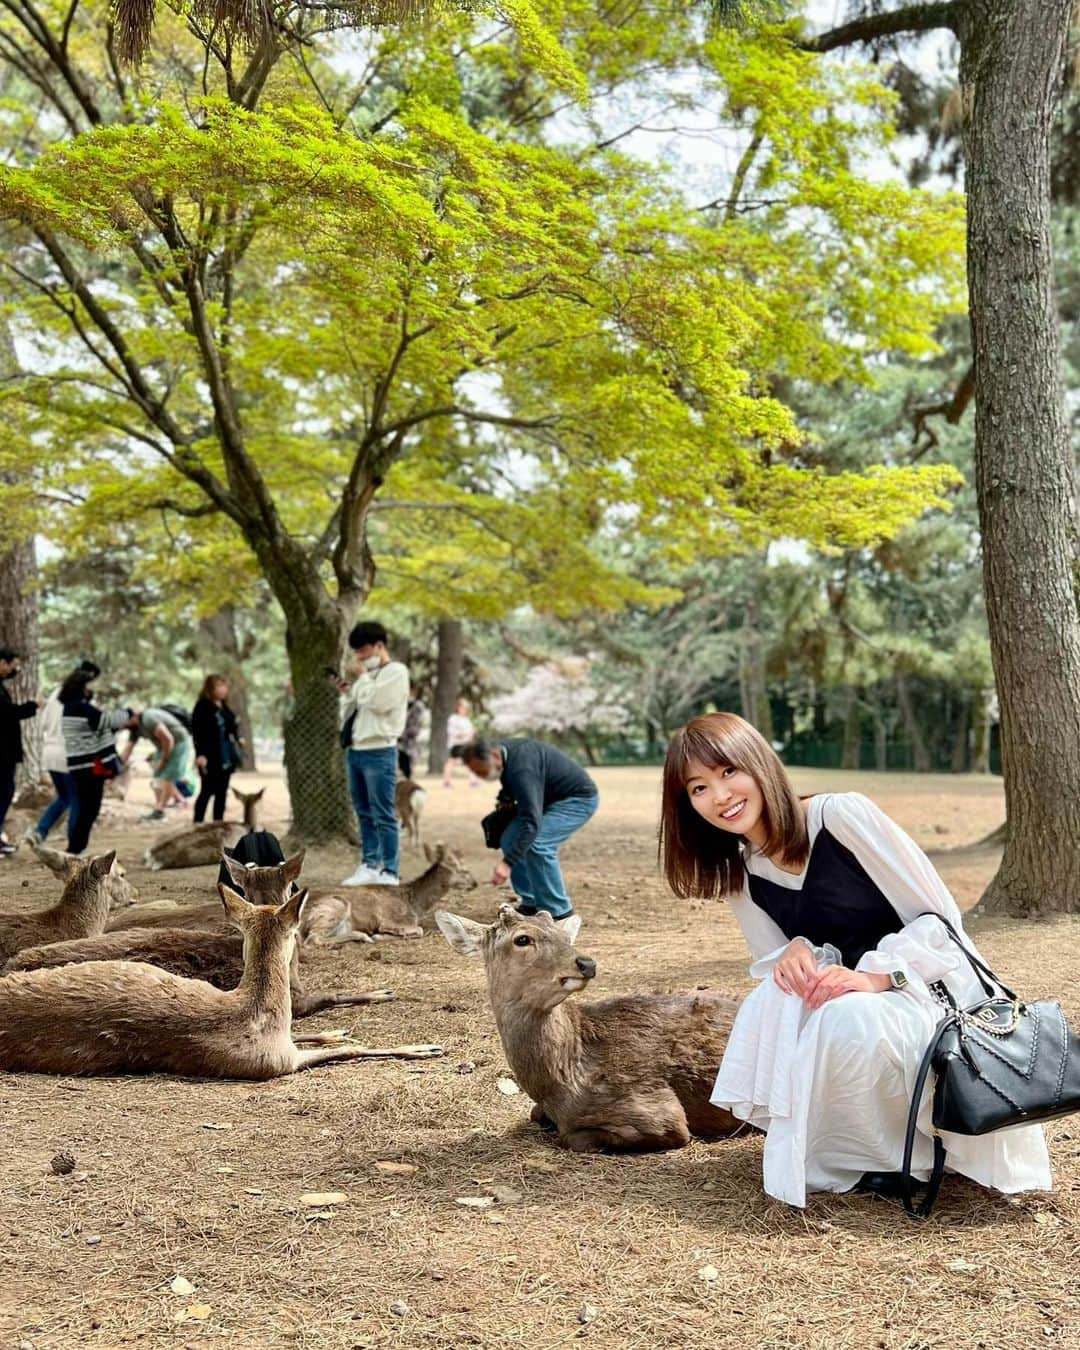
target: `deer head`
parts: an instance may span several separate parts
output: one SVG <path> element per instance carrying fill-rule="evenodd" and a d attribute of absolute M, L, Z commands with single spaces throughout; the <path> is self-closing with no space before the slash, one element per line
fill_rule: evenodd
<path fill-rule="evenodd" d="M 430 865 L 437 866 L 448 874 L 448 889 L 467 891 L 475 889 L 478 884 L 477 880 L 465 866 L 460 853 L 447 847 L 445 843 L 440 842 L 433 846 L 427 844 L 423 844 L 424 855 Z"/>
<path fill-rule="evenodd" d="M 252 904 L 229 887 L 219 883 L 218 890 L 230 923 L 242 933 L 244 946 L 245 979 L 248 975 L 249 958 L 258 952 L 269 959 L 284 947 L 286 959 L 292 955 L 301 916 L 309 895 L 308 890 L 297 890 L 279 905 Z"/>
<path fill-rule="evenodd" d="M 299 876 L 306 853 L 302 850 L 283 862 L 269 866 L 260 867 L 253 863 L 242 863 L 223 851 L 222 859 L 235 886 L 250 905 L 279 905 L 284 901 Z"/>
<path fill-rule="evenodd" d="M 444 911 L 436 911 L 435 918 L 441 932 L 453 948 L 463 955 L 483 957 L 492 1002 L 497 1015 L 503 1008 L 524 1007 L 537 1012 L 550 1011 L 571 994 L 583 988 L 597 973 L 594 960 L 577 954 L 573 944 L 581 925 L 578 915 L 556 923 L 547 912 L 525 918 L 509 905 L 502 905 L 496 922 L 488 926 Z"/>

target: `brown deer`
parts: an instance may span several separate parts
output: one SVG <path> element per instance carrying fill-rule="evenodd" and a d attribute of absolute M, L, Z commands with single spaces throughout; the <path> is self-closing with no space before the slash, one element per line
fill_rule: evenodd
<path fill-rule="evenodd" d="M 420 822 L 426 800 L 427 794 L 423 786 L 410 778 L 399 778 L 395 784 L 395 808 L 401 827 L 413 846 L 419 848 L 421 843 Z"/>
<path fill-rule="evenodd" d="M 741 1122 L 708 1102 L 737 1008 L 737 999 L 718 994 L 632 994 L 589 1004 L 566 1003 L 569 995 L 585 987 L 597 972 L 594 960 L 576 953 L 573 942 L 581 922 L 576 915 L 556 924 L 547 913 L 525 918 L 504 904 L 495 923 L 488 926 L 438 910 L 434 916 L 449 944 L 462 954 L 483 956 L 493 1010 L 507 1059 L 520 1086 L 534 1099 L 533 1121 L 556 1127 L 561 1142 L 575 1151 L 636 1151 L 682 1147 L 694 1135 L 716 1136 L 736 1132 Z"/>
<path fill-rule="evenodd" d="M 145 962 L 180 976 L 204 980 L 221 990 L 234 990 L 242 978 L 244 966 L 242 938 L 231 929 L 222 933 L 190 927 L 127 927 L 98 936 L 26 948 L 16 954 L 2 967 L 2 972 L 52 968 L 94 961 L 119 960 Z M 226 856 L 224 860 L 235 883 L 263 904 L 280 904 L 288 897 L 305 855 L 301 853 L 277 867 L 250 868 Z M 364 1005 L 393 1000 L 393 990 L 381 989 L 357 993 L 305 990 L 300 976 L 298 956 L 294 943 L 289 970 L 293 1018 L 302 1018 L 333 1007 Z M 173 909 L 174 923 L 183 923 L 188 918 L 188 911 Z M 226 915 L 219 902 L 216 907 L 219 914 Z"/>
<path fill-rule="evenodd" d="M 110 906 L 112 874 L 117 865 L 115 851 L 84 862 L 76 860 L 57 903 L 46 910 L 25 914 L 0 914 L 0 962 L 7 959 L 23 948 L 67 939 L 100 935 L 104 930 Z"/>
<path fill-rule="evenodd" d="M 144 853 L 145 865 L 152 870 L 176 869 L 218 864 L 222 848 L 234 846 L 243 835 L 258 828 L 257 806 L 263 796 L 265 788 L 249 795 L 232 788 L 233 795 L 243 804 L 243 822 L 225 821 L 197 824 L 166 836 L 152 844 Z"/>
<path fill-rule="evenodd" d="M 31 842 L 30 847 L 37 860 L 41 863 L 65 884 L 81 867 L 85 866 L 85 861 L 70 854 Z M 110 914 L 138 903 L 139 897 L 137 890 L 127 878 L 125 869 L 117 858 L 105 881 L 109 894 Z"/>
<path fill-rule="evenodd" d="M 320 1045 L 319 1049 L 300 1049 L 293 1037 L 289 966 L 307 891 L 297 891 L 280 906 L 251 905 L 225 885 L 218 888 L 230 920 L 243 934 L 244 971 L 237 989 L 225 993 L 198 979 L 185 979 L 151 965 L 127 961 L 105 961 L 8 974 L 0 980 L 0 1066 L 1 1070 L 76 1075 L 158 1071 L 192 1076 L 264 1080 L 289 1074 L 327 1062 L 358 1058 L 430 1058 L 443 1053 L 437 1045 L 411 1045 L 380 1049 L 338 1043 L 335 1032 L 295 1038 Z"/>
<path fill-rule="evenodd" d="M 397 887 L 377 886 L 353 888 L 346 898 L 333 891 L 315 895 L 310 903 L 301 931 L 303 941 L 318 945 L 334 945 L 354 941 L 371 942 L 380 937 L 418 938 L 423 936 L 422 921 L 451 889 L 472 890 L 478 883 L 464 866 L 460 855 L 441 843 L 434 848 L 424 845 L 424 852 L 430 864 L 421 875 Z"/>

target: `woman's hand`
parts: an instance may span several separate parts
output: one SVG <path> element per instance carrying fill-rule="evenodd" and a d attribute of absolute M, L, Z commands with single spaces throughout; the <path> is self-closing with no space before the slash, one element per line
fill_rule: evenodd
<path fill-rule="evenodd" d="M 777 961 L 773 968 L 773 977 L 776 984 L 786 993 L 794 993 L 804 997 L 808 983 L 817 974 L 817 962 L 812 950 L 805 940 L 797 938 L 792 940 Z"/>
<path fill-rule="evenodd" d="M 882 992 L 891 986 L 888 975 L 854 971 L 838 965 L 830 965 L 814 973 L 808 982 L 803 994 L 808 1010 L 815 1010 L 837 996 L 850 992 Z"/>
<path fill-rule="evenodd" d="M 197 755 L 195 761 L 198 768 L 204 770 L 207 766 L 208 761 L 206 756 L 202 755 Z"/>

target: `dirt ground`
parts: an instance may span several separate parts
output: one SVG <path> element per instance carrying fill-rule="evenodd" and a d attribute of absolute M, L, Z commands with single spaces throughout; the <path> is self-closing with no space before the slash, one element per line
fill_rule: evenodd
<path fill-rule="evenodd" d="M 304 967 L 308 987 L 394 987 L 397 1002 L 310 1019 L 308 1027 L 351 1027 L 367 1044 L 441 1041 L 446 1058 L 422 1063 L 346 1063 L 265 1084 L 193 1081 L 164 1077 L 92 1080 L 0 1075 L 5 1142 L 0 1164 L 0 1347 L 226 1346 L 231 1347 L 562 1347 L 849 1347 L 882 1350 L 1017 1350 L 1080 1344 L 1080 1116 L 1049 1126 L 1056 1190 L 1009 1199 L 948 1177 L 932 1221 L 916 1226 L 890 1203 L 858 1196 L 813 1196 L 802 1213 L 769 1201 L 760 1190 L 761 1138 L 751 1136 L 647 1157 L 615 1158 L 566 1154 L 528 1123 L 529 1100 L 495 1088 L 507 1071 L 477 964 L 457 957 L 438 936 L 318 953 Z M 591 997 L 632 990 L 750 986 L 741 935 L 720 903 L 694 910 L 669 896 L 654 866 L 658 771 L 602 769 L 600 813 L 563 851 L 569 883 L 585 923 L 578 944 L 600 966 Z M 858 789 L 873 797 L 930 850 L 955 848 L 982 837 L 1004 818 L 999 780 L 796 770 L 802 791 Z M 1080 1023 L 1080 920 L 1035 926 L 986 921 L 977 930 L 984 952 L 1023 992 L 1059 995 L 1074 1024 Z M 451 792 L 430 781 L 424 837 L 460 845 L 483 886 L 447 905 L 476 918 L 489 917 L 495 903 L 477 822 L 494 793 L 459 781 Z M 110 819 L 95 834 L 94 849 L 116 846 L 144 897 L 205 898 L 212 894 L 212 870 L 148 874 L 137 861 L 160 827 Z M 4 909 L 38 908 L 55 893 L 55 881 L 23 850 L 0 868 Z M 937 860 L 963 906 L 974 902 L 996 859 L 978 849 Z M 343 850 L 315 853 L 304 872 L 310 883 L 337 882 L 352 866 Z M 281 781 L 269 778 L 269 827 L 285 824 Z M 505 1186 L 504 1202 L 483 1211 L 455 1201 Z M 300 1202 L 307 1192 L 345 1192 L 344 1202 L 315 1209 Z M 76 1159 L 70 1175 L 52 1175 L 49 1160 L 62 1149 Z M 420 860 L 407 853 L 402 871 L 420 871 Z"/>

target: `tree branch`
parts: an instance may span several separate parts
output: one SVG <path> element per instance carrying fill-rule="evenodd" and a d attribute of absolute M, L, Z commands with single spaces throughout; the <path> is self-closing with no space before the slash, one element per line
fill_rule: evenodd
<path fill-rule="evenodd" d="M 917 460 L 939 444 L 939 439 L 932 427 L 926 425 L 926 419 L 933 416 L 944 416 L 946 422 L 952 425 L 958 424 L 972 399 L 975 389 L 974 367 L 973 363 L 965 373 L 952 395 L 936 403 L 917 405 L 912 412 L 913 431 L 912 442 L 913 448 L 912 461 Z"/>
<path fill-rule="evenodd" d="M 823 53 L 858 43 L 870 43 L 882 38 L 910 32 L 924 32 L 944 28 L 956 31 L 962 8 L 961 0 L 943 0 L 943 2 L 910 5 L 897 10 L 865 15 L 817 36 L 804 38 L 795 44 L 803 51 Z"/>

